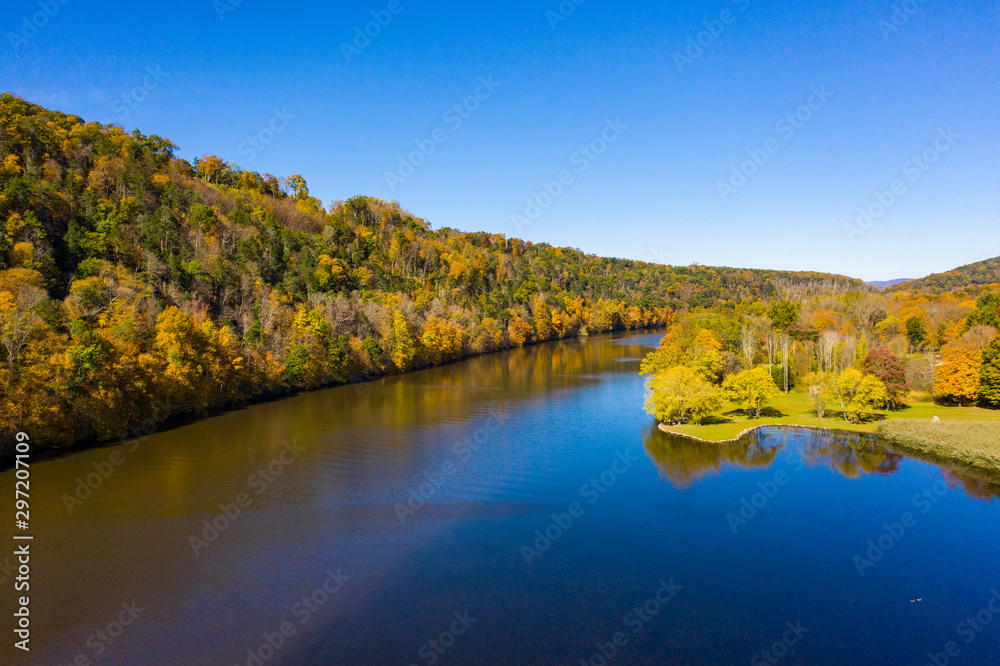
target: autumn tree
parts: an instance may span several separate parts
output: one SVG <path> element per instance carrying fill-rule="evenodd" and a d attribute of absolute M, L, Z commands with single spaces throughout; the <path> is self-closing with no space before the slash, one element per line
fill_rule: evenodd
<path fill-rule="evenodd" d="M 29 343 L 35 333 L 44 327 L 44 323 L 35 310 L 48 298 L 46 292 L 41 288 L 42 276 L 35 271 L 24 269 L 11 269 L 0 273 L 0 341 L 6 353 L 8 370 L 8 381 L 13 378 L 22 352 Z"/>
<path fill-rule="evenodd" d="M 827 408 L 832 390 L 831 385 L 835 378 L 831 375 L 819 375 L 815 373 L 811 373 L 804 378 L 805 383 L 808 387 L 808 392 L 813 406 L 813 410 L 819 418 L 825 418 Z"/>
<path fill-rule="evenodd" d="M 203 155 L 197 162 L 197 174 L 205 179 L 209 182 L 217 181 L 220 176 L 226 168 L 226 163 L 219 157 L 215 155 Z"/>
<path fill-rule="evenodd" d="M 762 410 L 770 400 L 778 394 L 779 390 L 767 368 L 757 367 L 726 378 L 722 387 L 727 393 L 732 401 L 740 403 L 751 418 L 760 418 Z"/>
<path fill-rule="evenodd" d="M 953 402 L 961 406 L 973 403 L 979 398 L 983 353 L 996 333 L 996 328 L 980 325 L 971 329 L 944 347 L 941 362 L 935 377 L 935 398 L 949 402 Z"/>
<path fill-rule="evenodd" d="M 393 319 L 389 355 L 395 367 L 404 372 L 410 368 L 416 352 L 415 343 L 405 316 L 401 311 L 397 310 L 393 312 Z"/>
<path fill-rule="evenodd" d="M 792 328 L 798 320 L 801 310 L 801 305 L 785 299 L 772 302 L 768 309 L 767 314 L 774 328 L 778 331 L 786 332 Z"/>
<path fill-rule="evenodd" d="M 290 338 L 285 361 L 287 376 L 292 385 L 301 388 L 317 388 L 326 381 L 330 354 L 328 344 L 329 327 L 321 312 L 317 309 L 300 305 L 292 322 Z"/>
<path fill-rule="evenodd" d="M 982 355 L 982 365 L 980 371 L 980 380 L 979 397 L 985 405 L 995 408 L 1000 407 L 1000 335 L 997 335 Z"/>
<path fill-rule="evenodd" d="M 840 405 L 841 412 L 845 420 L 852 423 L 858 423 L 874 415 L 875 410 L 884 405 L 888 400 L 888 394 L 884 385 L 878 378 L 871 374 L 865 374 L 855 368 L 851 367 L 846 369 L 828 384 L 831 395 Z"/>
<path fill-rule="evenodd" d="M 685 366 L 676 366 L 663 372 L 653 375 L 648 382 L 648 391 L 646 405 L 646 411 L 654 416 L 661 422 L 671 424 L 681 424 L 690 421 L 700 423 L 709 415 L 719 410 L 724 402 L 721 391 L 706 380 L 700 372 Z"/>
<path fill-rule="evenodd" d="M 898 407 L 902 403 L 902 398 L 910 388 L 906 376 L 906 371 L 899 357 L 890 350 L 886 349 L 877 349 L 868 353 L 864 359 L 863 372 L 874 375 L 885 385 L 888 399 L 888 405 Z"/>

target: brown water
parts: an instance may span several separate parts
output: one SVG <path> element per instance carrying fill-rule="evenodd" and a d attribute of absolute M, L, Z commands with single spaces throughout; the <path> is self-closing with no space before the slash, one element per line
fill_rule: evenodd
<path fill-rule="evenodd" d="M 987 605 L 1000 580 L 1000 513 L 995 486 L 892 453 L 872 438 L 822 436 L 796 431 L 766 431 L 738 446 L 700 445 L 663 435 L 644 412 L 636 361 L 659 334 L 552 343 L 362 385 L 321 391 L 230 413 L 117 446 L 76 453 L 32 465 L 31 659 L 11 648 L 11 579 L 3 581 L 4 663 L 98 664 L 598 664 L 614 651 L 614 663 L 749 663 L 765 649 L 781 651 L 781 663 L 923 663 L 956 640 L 965 664 L 999 663 L 1000 614 L 966 643 L 955 627 Z M 862 576 L 855 562 L 905 511 L 916 520 Z M 734 529 L 731 518 L 760 491 L 765 504 Z M 0 473 L 0 493 L 12 497 L 13 471 Z M 809 629 L 783 646 L 789 623 Z M 3 539 L 0 563 L 10 556 L 11 540 Z"/>

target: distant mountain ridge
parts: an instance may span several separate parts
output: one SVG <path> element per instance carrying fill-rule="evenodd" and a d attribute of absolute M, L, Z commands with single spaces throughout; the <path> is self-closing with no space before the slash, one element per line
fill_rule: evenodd
<path fill-rule="evenodd" d="M 894 290 L 926 289 L 935 292 L 939 292 L 1000 283 L 1000 256 L 960 267 L 943 273 L 935 274 L 915 280 L 895 284 L 887 288 Z"/>
<path fill-rule="evenodd" d="M 865 283 L 880 290 L 884 290 L 894 286 L 908 282 L 914 281 L 914 278 L 902 278 L 886 281 L 873 281 Z"/>

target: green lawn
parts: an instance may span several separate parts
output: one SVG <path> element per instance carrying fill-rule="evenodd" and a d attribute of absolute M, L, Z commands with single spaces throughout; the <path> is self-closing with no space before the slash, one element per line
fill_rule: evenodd
<path fill-rule="evenodd" d="M 727 411 L 723 416 L 710 417 L 705 425 L 662 426 L 665 431 L 688 435 L 711 441 L 722 441 L 736 439 L 743 432 L 754 427 L 773 425 L 799 425 L 851 431 L 877 432 L 878 421 L 859 424 L 853 424 L 844 420 L 832 403 L 828 406 L 826 418 L 821 419 L 813 412 L 811 399 L 808 394 L 794 391 L 786 395 L 781 393 L 769 404 L 770 411 L 759 419 L 749 419 L 739 409 L 739 405 L 731 404 L 726 407 Z M 997 423 L 1000 428 L 1000 411 L 969 407 L 954 407 L 937 405 L 931 402 L 920 401 L 909 403 L 904 409 L 882 413 L 883 418 L 891 420 L 904 419 L 928 421 L 936 415 L 943 421 L 968 421 Z"/>

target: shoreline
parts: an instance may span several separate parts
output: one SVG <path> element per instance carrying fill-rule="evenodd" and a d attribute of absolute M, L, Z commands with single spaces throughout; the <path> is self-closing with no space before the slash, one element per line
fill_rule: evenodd
<path fill-rule="evenodd" d="M 757 425 L 740 432 L 735 438 L 719 439 L 706 439 L 690 434 L 671 430 L 669 425 L 660 423 L 657 428 L 667 434 L 706 443 L 736 443 L 748 435 L 765 428 L 777 428 L 802 429 L 835 433 L 848 433 L 857 434 L 862 433 L 875 437 L 876 433 L 860 430 L 856 430 L 784 423 L 769 423 Z"/>
<path fill-rule="evenodd" d="M 654 334 L 665 329 L 658 325 L 634 329 L 624 329 L 572 335 L 551 340 L 527 342 L 523 345 L 476 354 L 439 364 L 417 367 L 401 373 L 393 372 L 355 378 L 345 382 L 333 382 L 309 389 L 299 389 L 259 395 L 234 403 L 214 407 L 203 412 L 176 411 L 156 423 L 155 427 L 149 432 L 139 432 L 139 426 L 134 426 L 122 436 L 105 439 L 87 438 L 63 445 L 42 445 L 32 449 L 32 462 L 41 462 L 60 458 L 85 451 L 111 448 L 122 445 L 142 442 L 156 434 L 173 430 L 216 417 L 238 412 L 251 407 L 291 399 L 301 395 L 349 387 L 357 387 L 376 382 L 462 363 L 481 358 L 528 349 L 544 345 L 592 339 L 605 336 L 612 342 L 618 338 L 634 335 Z M 13 446 L 0 446 L 0 474 L 14 468 Z"/>
<path fill-rule="evenodd" d="M 877 430 L 873 432 L 868 431 L 783 423 L 765 423 L 743 430 L 736 438 L 718 439 L 707 439 L 690 434 L 675 431 L 667 424 L 659 423 L 656 428 L 667 434 L 707 444 L 734 444 L 757 431 L 769 428 L 784 429 L 796 429 L 848 434 L 865 434 L 872 438 L 880 440 L 889 448 L 909 457 L 925 462 L 974 474 L 992 483 L 1000 483 L 1000 455 L 975 458 L 969 456 L 966 451 L 949 450 L 936 443 L 933 439 L 913 436 L 907 437 L 894 437 Z"/>

